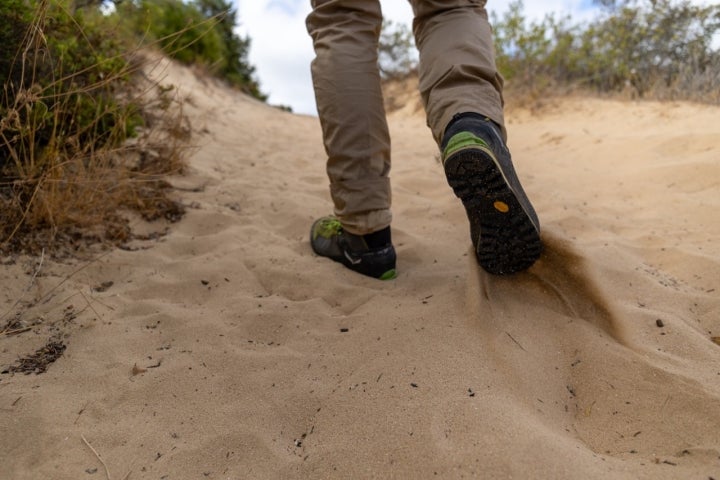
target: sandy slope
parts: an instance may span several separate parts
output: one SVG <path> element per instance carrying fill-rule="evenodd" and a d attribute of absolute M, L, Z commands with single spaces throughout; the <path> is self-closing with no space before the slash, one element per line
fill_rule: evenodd
<path fill-rule="evenodd" d="M 105 470 L 84 440 L 105 460 L 112 479 L 369 478 L 558 478 L 720 479 L 720 347 L 711 340 L 720 334 L 719 108 L 684 104 L 628 103 L 579 98 L 563 100 L 537 114 L 516 110 L 509 112 L 510 143 L 520 175 L 541 217 L 547 249 L 532 271 L 510 278 L 493 278 L 478 270 L 472 257 L 463 209 L 446 185 L 423 117 L 400 112 L 391 117 L 394 152 L 394 238 L 399 256 L 399 277 L 390 283 L 366 279 L 312 254 L 306 239 L 311 219 L 330 210 L 317 119 L 283 113 L 195 77 L 190 71 L 170 66 L 164 83 L 183 84 L 194 132 L 193 174 L 177 181 L 191 210 L 164 240 L 137 251 L 114 251 L 89 264 L 46 264 L 28 297 L 50 295 L 37 309 L 46 321 L 33 331 L 0 338 L 0 367 L 44 344 L 53 329 L 67 333 L 67 351 L 44 375 L 0 375 L 0 479 L 106 479 Z M 34 267 L 29 261 L 3 267 L 3 312 L 21 294 Z M 107 280 L 115 283 L 104 293 L 91 290 Z"/>

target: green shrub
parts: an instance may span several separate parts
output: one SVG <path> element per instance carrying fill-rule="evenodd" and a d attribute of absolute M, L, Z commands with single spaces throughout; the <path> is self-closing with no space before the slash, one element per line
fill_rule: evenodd
<path fill-rule="evenodd" d="M 51 6 L 41 1 L 33 13 L 25 1 L 17 5 L 21 18 L 29 18 L 29 10 L 33 20 L 21 25 L 26 31 L 5 44 L 6 51 L 2 60 L 10 64 L 3 86 L 3 101 L 0 107 L 4 121 L 1 129 L 3 141 L 0 145 L 0 162 L 5 180 L 13 174 L 6 169 L 13 161 L 15 170 L 25 175 L 39 175 L 45 170 L 47 161 L 57 155 L 72 155 L 64 151 L 73 149 L 73 144 L 91 145 L 95 148 L 105 145 L 115 146 L 134 134 L 134 127 L 142 121 L 138 116 L 132 114 L 132 109 L 120 104 L 116 97 L 118 88 L 128 83 L 128 65 L 121 55 L 122 45 L 102 30 L 88 27 L 82 15 L 70 16 L 68 2 L 56 2 Z M 8 25 L 7 19 L 18 14 L 0 12 L 3 24 Z M 28 165 L 33 166 L 33 174 L 25 169 Z"/>
<path fill-rule="evenodd" d="M 0 40 L 0 85 L 5 85 L 11 75 L 18 77 L 20 73 L 17 69 L 13 70 L 16 55 L 19 53 L 18 47 L 25 35 L 32 20 L 33 10 L 24 0 L 4 0 L 0 5 Z"/>
<path fill-rule="evenodd" d="M 0 7 L 0 25 L 5 25 L 3 35 L 12 30 L 23 33 L 10 38 L 6 36 L 0 61 L 7 66 L 0 101 L 0 209 L 4 212 L 0 222 L 0 250 L 52 248 L 58 236 L 91 234 L 97 239 L 126 240 L 126 222 L 116 213 L 121 206 L 137 204 L 139 190 L 133 182 L 133 171 L 120 167 L 128 150 L 127 141 L 136 135 L 138 127 L 144 124 L 145 106 L 131 96 L 134 66 L 125 59 L 127 44 L 113 34 L 113 25 L 97 10 L 73 10 L 73 2 L 67 1 L 16 2 L 8 8 Z"/>
<path fill-rule="evenodd" d="M 225 47 L 215 27 L 216 20 L 205 18 L 194 3 L 185 3 L 179 0 L 141 0 L 135 10 L 139 20 L 138 31 L 148 31 L 152 38 L 157 40 L 161 48 L 179 61 L 186 63 L 202 63 L 212 72 L 216 72 L 224 67 L 226 54 Z"/>
<path fill-rule="evenodd" d="M 168 198 L 169 187 L 161 175 L 182 170 L 181 145 L 188 130 L 165 89 L 159 88 L 158 97 L 150 100 L 139 93 L 154 89 L 152 85 L 138 86 L 139 48 L 157 45 L 182 62 L 198 64 L 258 98 L 265 99 L 253 77 L 255 71 L 246 60 L 250 41 L 234 34 L 235 13 L 225 0 L 129 0 L 113 3 L 114 8 L 103 8 L 104 0 L 4 0 L 0 5 L 0 211 L 0 251 L 54 249 L 58 238 L 122 242 L 130 238 L 128 222 L 118 211 L 131 208 L 148 220 L 163 217 L 173 222 L 183 215 L 182 206 Z"/>
<path fill-rule="evenodd" d="M 398 24 L 386 19 L 383 23 L 378 48 L 378 65 L 382 78 L 387 79 L 395 79 L 405 77 L 414 72 L 417 66 L 417 57 L 414 53 L 415 47 L 413 34 L 408 27 L 403 24 Z"/>
<path fill-rule="evenodd" d="M 268 97 L 260 91 L 260 87 L 255 77 L 255 68 L 249 63 L 248 56 L 251 42 L 248 37 L 243 38 L 237 35 L 234 31 L 237 24 L 237 13 L 232 7 L 230 2 L 223 0 L 196 0 L 196 4 L 206 19 L 218 19 L 215 28 L 225 48 L 225 62 L 220 74 L 233 85 L 237 86 L 256 98 L 265 101 Z"/>
<path fill-rule="evenodd" d="M 523 13 L 523 1 L 515 1 L 501 18 L 493 17 L 498 67 L 510 84 L 532 89 L 561 85 L 578 85 L 601 92 L 614 92 L 630 89 L 638 96 L 650 95 L 659 98 L 689 98 L 707 101 L 720 101 L 720 53 L 713 43 L 720 33 L 720 5 L 696 6 L 687 1 L 653 0 L 636 0 L 622 1 L 602 0 L 605 10 L 592 24 L 572 25 L 567 17 L 559 20 L 551 15 L 538 22 L 528 22 Z"/>
<path fill-rule="evenodd" d="M 652 2 L 626 2 L 621 6 L 613 8 L 596 24 L 585 31 L 582 42 L 592 61 L 588 66 L 592 86 L 604 90 L 618 90 L 630 83 L 640 96 L 652 91 L 661 93 L 673 89 L 681 95 L 686 79 L 705 75 L 709 69 L 716 71 L 719 65 L 720 53 L 711 43 L 720 30 L 720 5 L 704 6 L 692 5 L 689 1 L 673 2 L 666 0 L 657 0 Z M 720 84 L 707 85 L 707 89 L 717 88 Z M 689 91 L 685 94 L 699 93 Z"/>
<path fill-rule="evenodd" d="M 121 3 L 118 7 L 117 15 L 131 22 L 131 27 L 137 36 L 149 36 L 145 41 L 154 41 L 170 56 L 184 63 L 202 65 L 211 73 L 263 101 L 268 97 L 261 92 L 258 82 L 254 77 L 254 69 L 247 60 L 251 40 L 238 36 L 234 31 L 236 24 L 236 13 L 229 2 L 222 0 L 195 0 L 187 2 L 179 0 L 136 0 Z"/>

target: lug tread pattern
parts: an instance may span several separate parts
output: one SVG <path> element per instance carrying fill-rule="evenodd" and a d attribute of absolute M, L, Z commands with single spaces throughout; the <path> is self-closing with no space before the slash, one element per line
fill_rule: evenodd
<path fill-rule="evenodd" d="M 457 152 L 448 158 L 445 163 L 445 170 L 448 182 L 465 207 L 470 224 L 471 236 L 479 264 L 490 273 L 498 275 L 506 275 L 516 273 L 527 269 L 540 257 L 542 245 L 538 229 L 521 203 L 523 200 L 531 210 L 528 200 L 523 192 L 515 192 L 507 182 L 495 160 L 480 149 L 468 149 Z M 496 205 L 502 205 L 508 208 L 504 214 Z"/>

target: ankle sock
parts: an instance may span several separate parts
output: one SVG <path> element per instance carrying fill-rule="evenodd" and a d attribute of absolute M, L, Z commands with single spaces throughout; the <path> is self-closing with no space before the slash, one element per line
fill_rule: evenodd
<path fill-rule="evenodd" d="M 369 248 L 381 248 L 391 244 L 391 234 L 390 225 L 381 230 L 369 234 L 363 235 L 363 239 L 364 239 Z"/>

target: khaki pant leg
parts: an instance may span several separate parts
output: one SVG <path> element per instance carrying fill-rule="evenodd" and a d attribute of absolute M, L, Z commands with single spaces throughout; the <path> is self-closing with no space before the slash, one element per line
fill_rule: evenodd
<path fill-rule="evenodd" d="M 316 56 L 311 65 L 312 76 L 327 157 L 327 172 L 336 215 L 349 232 L 357 234 L 371 233 L 389 225 L 391 221 L 391 194 L 389 178 L 390 162 L 390 139 L 386 120 L 377 61 L 377 46 L 382 23 L 382 16 L 379 0 L 312 0 L 313 12 L 307 17 L 307 28 L 313 40 Z"/>
<path fill-rule="evenodd" d="M 496 68 L 492 31 L 485 8 L 486 0 L 410 0 L 415 16 L 413 30 L 420 55 L 419 62 L 419 88 L 427 115 L 427 123 L 439 145 L 445 129 L 454 115 L 465 112 L 475 112 L 485 115 L 500 125 L 504 125 L 502 90 L 503 80 Z"/>

